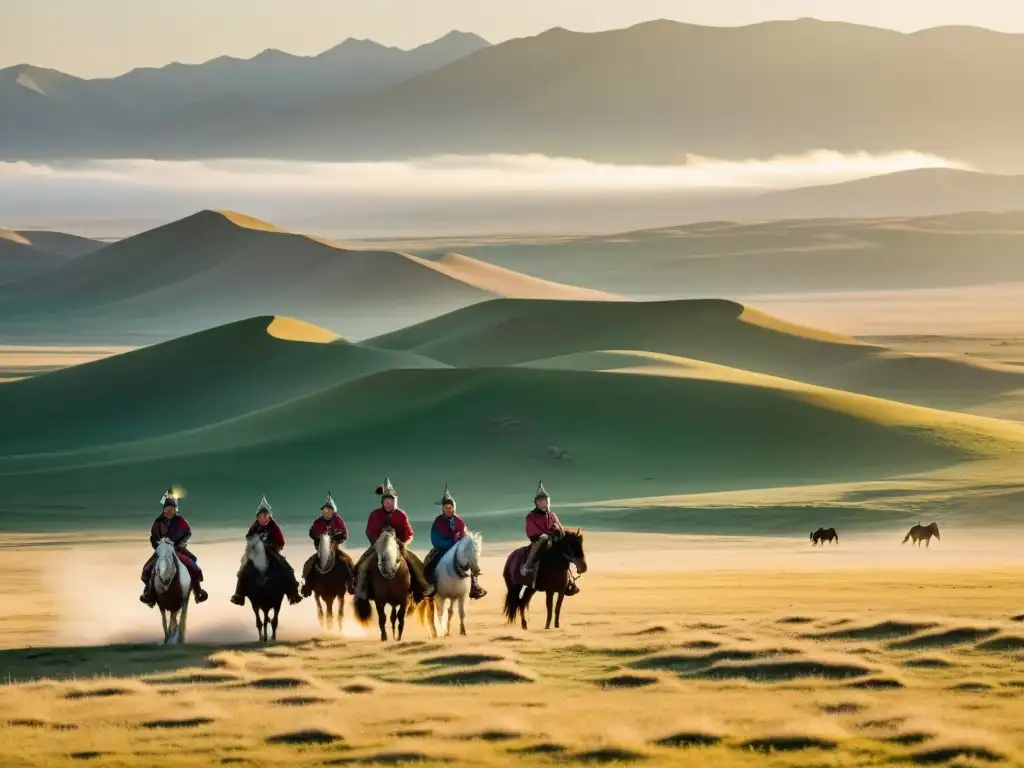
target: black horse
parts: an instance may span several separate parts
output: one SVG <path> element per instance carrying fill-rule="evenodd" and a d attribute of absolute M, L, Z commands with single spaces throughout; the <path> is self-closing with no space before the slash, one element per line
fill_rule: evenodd
<path fill-rule="evenodd" d="M 247 540 L 246 551 L 247 564 L 242 575 L 240 594 L 248 600 L 253 609 L 257 629 L 261 642 L 275 641 L 280 608 L 289 588 L 290 580 L 282 567 L 275 558 L 268 556 L 261 538 L 253 535 Z"/>
<path fill-rule="evenodd" d="M 814 546 L 827 542 L 839 544 L 839 538 L 835 528 L 822 528 L 818 529 L 810 534 L 810 540 Z"/>
<path fill-rule="evenodd" d="M 515 550 L 508 556 L 503 573 L 507 591 L 504 606 L 505 623 L 511 624 L 518 614 L 523 630 L 528 628 L 526 615 L 532 596 L 538 592 L 545 592 L 547 613 L 546 629 L 550 629 L 553 617 L 555 629 L 560 628 L 560 613 L 563 602 L 572 582 L 569 566 L 574 564 L 580 576 L 587 571 L 587 565 L 583 547 L 583 534 L 579 529 L 573 532 L 567 531 L 538 557 L 536 581 L 532 587 L 524 585 L 524 580 L 518 569 L 526 555 L 527 547 Z"/>

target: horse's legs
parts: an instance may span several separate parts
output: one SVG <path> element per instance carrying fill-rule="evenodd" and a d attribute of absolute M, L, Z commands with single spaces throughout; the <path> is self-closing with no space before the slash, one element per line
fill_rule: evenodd
<path fill-rule="evenodd" d="M 560 614 L 563 602 L 565 596 L 565 592 L 559 592 L 555 607 L 555 614 L 554 625 L 556 629 L 560 629 Z"/>
<path fill-rule="evenodd" d="M 452 624 L 454 620 L 454 615 L 456 606 L 455 603 L 455 599 L 451 598 L 447 598 L 446 610 L 447 616 L 445 634 L 446 637 L 450 637 Z"/>
<path fill-rule="evenodd" d="M 258 637 L 261 641 L 263 638 L 263 622 L 260 615 L 259 609 L 255 602 L 250 600 L 255 619 Z"/>
<path fill-rule="evenodd" d="M 271 623 L 272 637 L 271 639 L 276 642 L 276 633 L 278 625 L 281 604 L 279 601 L 273 608 L 273 615 Z"/>
<path fill-rule="evenodd" d="M 329 596 L 325 599 L 326 621 L 326 630 L 329 632 L 333 631 L 334 623 L 334 596 Z"/>
<path fill-rule="evenodd" d="M 466 594 L 461 594 L 458 601 L 459 603 L 460 629 L 460 635 L 464 636 L 467 634 L 465 624 L 465 614 Z"/>
<path fill-rule="evenodd" d="M 408 602 L 404 602 L 398 606 L 397 611 L 398 629 L 397 640 L 401 642 L 404 632 L 405 619 Z"/>
<path fill-rule="evenodd" d="M 926 548 L 930 548 L 930 536 L 929 536 L 925 538 Z"/>
<path fill-rule="evenodd" d="M 180 613 L 178 623 L 178 643 L 183 645 L 186 641 L 186 633 L 187 621 L 191 592 L 186 594 Z"/>
<path fill-rule="evenodd" d="M 318 620 L 322 629 L 323 629 L 325 624 L 324 613 L 324 609 L 321 603 L 321 597 L 319 593 L 315 592 L 314 594 L 314 598 L 317 612 Z"/>
<path fill-rule="evenodd" d="M 381 640 L 386 642 L 388 638 L 386 628 L 386 624 L 385 607 L 383 603 L 378 600 L 375 604 L 378 617 Z"/>
<path fill-rule="evenodd" d="M 436 639 L 438 636 L 438 630 L 437 623 L 438 613 L 434 594 L 427 599 L 427 605 L 428 627 L 431 639 Z"/>
<path fill-rule="evenodd" d="M 549 591 L 545 593 L 545 595 L 547 616 L 545 629 L 550 629 L 553 615 L 553 603 L 554 593 Z"/>
<path fill-rule="evenodd" d="M 168 617 L 166 612 L 162 606 L 160 609 L 160 613 L 162 621 L 162 625 L 164 636 L 164 644 L 167 644 L 169 637 L 169 626 Z"/>

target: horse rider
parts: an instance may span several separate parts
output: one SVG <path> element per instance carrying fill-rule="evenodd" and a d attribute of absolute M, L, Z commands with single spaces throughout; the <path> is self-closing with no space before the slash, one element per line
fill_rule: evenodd
<path fill-rule="evenodd" d="M 462 518 L 456 514 L 456 503 L 446 484 L 442 499 L 434 503 L 442 507 L 442 513 L 435 518 L 430 533 L 432 548 L 424 559 L 424 574 L 429 582 L 434 583 L 436 565 L 447 551 L 466 535 L 466 526 Z M 470 599 L 478 599 L 488 594 L 478 583 L 480 572 L 478 567 L 471 574 Z"/>
<path fill-rule="evenodd" d="M 302 569 L 303 583 L 301 594 L 306 597 L 311 596 L 313 589 L 313 583 L 312 574 L 317 560 L 320 537 L 327 532 L 333 539 L 338 541 L 339 545 L 344 544 L 348 538 L 348 532 L 346 524 L 337 512 L 337 507 L 329 491 L 320 510 L 321 514 L 315 518 L 308 532 L 309 536 L 313 543 L 314 553 L 305 562 Z"/>
<path fill-rule="evenodd" d="M 526 516 L 525 532 L 531 544 L 526 560 L 521 567 L 521 575 L 526 579 L 528 587 L 535 588 L 541 550 L 547 551 L 556 542 L 564 536 L 565 532 L 557 516 L 550 508 L 550 498 L 541 481 L 535 494 L 534 507 Z M 568 596 L 578 594 L 579 588 L 571 579 L 565 593 Z"/>
<path fill-rule="evenodd" d="M 281 552 L 285 545 L 285 539 L 279 526 L 272 516 L 272 509 L 264 494 L 257 509 L 256 519 L 245 535 L 247 541 L 255 535 L 263 541 L 266 554 L 282 568 L 287 580 L 287 595 L 290 604 L 297 604 L 301 599 L 298 593 L 298 584 L 293 569 Z M 235 591 L 230 600 L 234 605 L 244 605 L 246 598 L 242 595 L 243 575 L 249 565 L 248 557 L 244 554 L 238 571 Z"/>
<path fill-rule="evenodd" d="M 203 575 L 198 565 L 196 556 L 187 549 L 187 544 L 192 534 L 190 527 L 185 518 L 178 514 L 179 504 L 173 490 L 167 489 L 161 500 L 161 514 L 156 518 L 151 527 L 150 540 L 154 553 L 144 565 L 141 578 L 145 586 L 139 600 L 150 607 L 155 606 L 157 598 L 152 585 L 152 574 L 156 559 L 155 550 L 162 539 L 167 538 L 172 542 L 179 560 L 190 573 L 196 603 L 201 603 L 208 599 L 209 595 L 201 586 Z"/>
<path fill-rule="evenodd" d="M 392 528 L 396 535 L 402 555 L 409 569 L 411 577 L 411 586 L 414 602 L 420 602 L 423 598 L 433 593 L 434 587 L 425 579 L 422 562 L 406 548 L 413 538 L 413 529 L 405 512 L 397 507 L 397 493 L 387 477 L 384 482 L 376 488 L 377 495 L 381 496 L 381 505 L 370 513 L 366 528 L 366 534 L 370 546 L 359 559 L 355 567 L 357 576 L 355 599 L 368 599 L 367 584 L 369 569 L 377 565 L 376 541 L 386 527 Z"/>

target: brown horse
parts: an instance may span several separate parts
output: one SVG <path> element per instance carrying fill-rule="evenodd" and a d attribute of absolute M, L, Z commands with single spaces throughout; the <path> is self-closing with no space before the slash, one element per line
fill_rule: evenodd
<path fill-rule="evenodd" d="M 810 540 L 813 546 L 820 544 L 824 545 L 824 542 L 834 543 L 839 544 L 839 538 L 835 528 L 825 528 L 821 527 L 810 534 Z"/>
<path fill-rule="evenodd" d="M 567 531 L 540 556 L 535 584 L 531 587 L 523 584 L 523 578 L 517 571 L 527 548 L 516 549 L 507 558 L 503 574 L 507 590 L 504 606 L 506 624 L 513 623 L 518 613 L 523 630 L 527 630 L 528 626 L 526 614 L 532 597 L 538 592 L 544 592 L 546 597 L 547 618 L 545 629 L 550 629 L 553 617 L 555 629 L 560 628 L 560 610 L 571 580 L 570 566 L 574 565 L 580 575 L 587 571 L 582 532 L 578 529 L 574 532 Z M 557 601 L 553 606 L 553 600 L 557 593 Z"/>
<path fill-rule="evenodd" d="M 905 543 L 912 539 L 912 544 L 918 546 L 921 540 L 925 540 L 926 548 L 930 548 L 930 540 L 933 535 L 936 539 L 941 540 L 939 529 L 936 522 L 932 522 L 927 526 L 923 526 L 919 523 L 911 528 L 901 543 Z"/>
<path fill-rule="evenodd" d="M 382 641 L 387 641 L 385 606 L 391 606 L 390 618 L 393 638 L 397 641 L 401 641 L 404 631 L 405 619 L 411 600 L 411 574 L 393 529 L 389 527 L 384 529 L 374 545 L 379 565 L 370 576 L 370 593 L 376 609 Z M 371 616 L 370 601 L 358 598 L 354 602 L 358 622 L 364 626 L 368 625 Z"/>
<path fill-rule="evenodd" d="M 192 593 L 191 574 L 180 564 L 173 542 L 164 537 L 157 545 L 155 552 L 156 559 L 153 569 L 152 582 L 157 604 L 160 610 L 164 634 L 164 644 L 183 644 L 185 640 L 189 600 Z"/>
<path fill-rule="evenodd" d="M 344 597 L 346 592 L 354 593 L 355 585 L 355 573 L 353 560 L 340 549 L 340 534 L 323 533 L 320 538 L 317 559 L 310 577 L 319 621 L 322 628 L 331 631 L 334 627 L 334 605 L 337 600 L 338 607 L 337 629 L 341 630 L 344 612 Z"/>

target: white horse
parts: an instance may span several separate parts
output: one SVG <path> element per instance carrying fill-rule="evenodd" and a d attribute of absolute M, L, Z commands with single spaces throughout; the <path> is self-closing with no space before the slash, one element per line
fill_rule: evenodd
<path fill-rule="evenodd" d="M 155 552 L 156 560 L 153 571 L 153 587 L 160 610 L 164 633 L 164 644 L 181 644 L 185 643 L 188 610 L 192 586 L 190 573 L 179 560 L 173 542 L 164 537 L 157 545 Z"/>
<path fill-rule="evenodd" d="M 450 636 L 456 603 L 459 611 L 460 635 L 466 635 L 465 620 L 465 607 L 470 591 L 471 581 L 470 576 L 473 571 L 478 569 L 482 548 L 482 538 L 481 534 L 468 532 L 440 558 L 435 567 L 436 590 L 430 599 L 429 614 L 429 625 L 433 637 L 437 636 L 439 617 L 443 619 L 447 608 L 447 618 L 444 622 L 445 636 Z"/>

